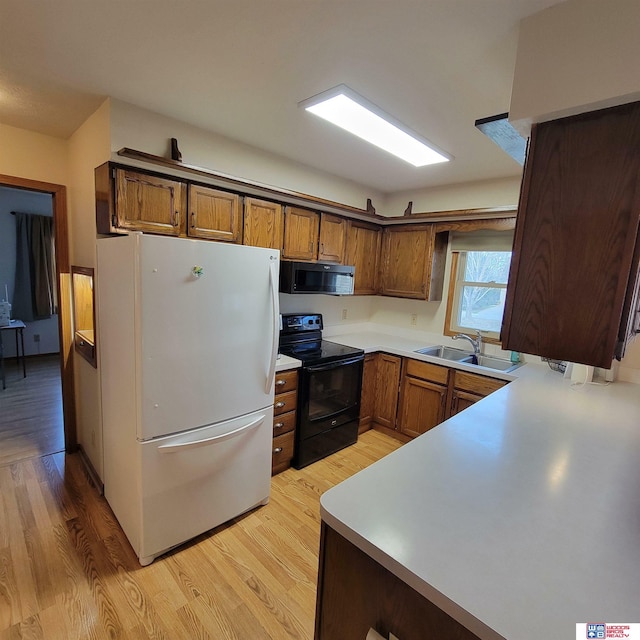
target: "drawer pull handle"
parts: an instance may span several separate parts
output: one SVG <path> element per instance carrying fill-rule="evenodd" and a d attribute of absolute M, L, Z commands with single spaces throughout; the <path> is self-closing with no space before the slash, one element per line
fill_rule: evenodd
<path fill-rule="evenodd" d="M 275 404 L 275 408 L 280 408 L 284 407 L 286 403 L 281 401 Z"/>
<path fill-rule="evenodd" d="M 279 422 L 274 424 L 274 428 L 280 428 L 284 427 L 284 423 L 283 422 Z"/>
<path fill-rule="evenodd" d="M 281 453 L 283 450 L 283 448 L 282 447 L 278 447 L 274 449 L 273 452 L 275 454 Z"/>
<path fill-rule="evenodd" d="M 281 380 L 277 380 L 275 384 L 277 385 L 275 386 L 281 386 L 286 384 L 286 380 L 280 379 Z"/>

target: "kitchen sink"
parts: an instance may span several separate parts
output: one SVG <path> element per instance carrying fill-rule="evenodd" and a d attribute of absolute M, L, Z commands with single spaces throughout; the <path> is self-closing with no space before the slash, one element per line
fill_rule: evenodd
<path fill-rule="evenodd" d="M 473 356 L 473 354 L 468 351 L 463 350 L 442 345 L 438 345 L 436 346 L 428 347 L 416 350 L 415 352 L 427 355 L 454 361 L 462 361 Z"/>
<path fill-rule="evenodd" d="M 510 372 L 521 366 L 524 363 L 514 363 L 509 360 L 501 358 L 482 355 L 477 356 L 473 355 L 468 360 L 464 360 L 464 362 L 504 372 Z"/>
<path fill-rule="evenodd" d="M 520 367 L 524 363 L 514 363 L 509 360 L 492 356 L 481 355 L 477 356 L 467 351 L 442 345 L 437 345 L 416 350 L 415 352 L 451 361 L 455 361 L 508 373 Z"/>

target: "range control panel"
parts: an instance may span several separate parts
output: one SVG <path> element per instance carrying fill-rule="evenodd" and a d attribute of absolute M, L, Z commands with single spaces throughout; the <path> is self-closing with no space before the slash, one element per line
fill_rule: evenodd
<path fill-rule="evenodd" d="M 305 315 L 297 314 L 282 314 L 282 318 L 281 333 L 285 334 L 289 334 L 307 331 L 318 331 L 323 329 L 322 314 L 309 314 Z"/>

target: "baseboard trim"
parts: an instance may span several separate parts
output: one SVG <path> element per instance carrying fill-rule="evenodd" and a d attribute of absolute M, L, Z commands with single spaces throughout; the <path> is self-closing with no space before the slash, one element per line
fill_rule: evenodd
<path fill-rule="evenodd" d="M 104 495 L 104 485 L 89 458 L 83 448 L 81 444 L 78 444 L 78 452 L 91 482 L 95 487 L 101 495 Z"/>

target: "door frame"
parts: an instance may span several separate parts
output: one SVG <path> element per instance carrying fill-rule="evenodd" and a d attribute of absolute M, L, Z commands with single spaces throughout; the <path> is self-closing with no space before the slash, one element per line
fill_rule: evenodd
<path fill-rule="evenodd" d="M 58 327 L 60 347 L 60 363 L 64 428 L 65 451 L 70 452 L 77 450 L 77 439 L 73 358 L 73 344 L 70 265 L 67 209 L 66 198 L 66 187 L 62 185 L 0 174 L 0 186 L 3 186 L 51 194 L 52 201 L 56 254 L 56 270 L 59 306 L 58 313 Z"/>

